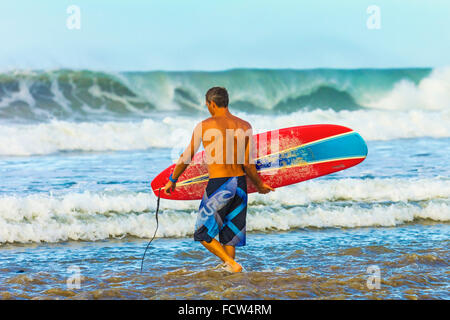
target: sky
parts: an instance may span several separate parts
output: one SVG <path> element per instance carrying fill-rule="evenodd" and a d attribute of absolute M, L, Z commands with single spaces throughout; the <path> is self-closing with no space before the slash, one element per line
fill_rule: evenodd
<path fill-rule="evenodd" d="M 222 70 L 234 68 L 375 68 L 434 67 L 450 65 L 450 1 L 446 0 L 318 0 L 312 1 L 290 0 L 105 0 L 17 0 L 0 2 L 0 71 L 15 69 L 55 69 L 62 68 L 119 71 L 176 70 Z M 72 4 L 79 8 L 79 29 L 68 29 L 67 22 L 73 18 L 73 12 L 66 12 Z M 374 5 L 379 9 L 377 14 L 367 9 Z"/>

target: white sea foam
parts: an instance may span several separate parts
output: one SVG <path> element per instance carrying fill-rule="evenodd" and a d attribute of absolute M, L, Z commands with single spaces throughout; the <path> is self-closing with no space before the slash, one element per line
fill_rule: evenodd
<path fill-rule="evenodd" d="M 432 137 L 437 138 L 446 137 L 450 137 L 450 108 L 445 110 L 432 112 L 420 110 L 400 111 L 366 110 L 351 111 L 345 110 L 341 111 L 327 110 L 316 110 L 309 112 L 298 112 L 287 115 L 270 116 L 248 115 L 243 116 L 251 123 L 254 128 L 270 130 L 293 126 L 313 124 L 333 124 L 346 126 L 358 132 L 366 140 L 387 140 L 403 138 Z"/>
<path fill-rule="evenodd" d="M 0 125 L 0 155 L 16 155 L 25 156 L 30 155 L 49 154 L 62 151 L 100 151 L 123 150 L 140 150 L 152 147 L 166 147 L 178 145 L 180 136 L 178 126 L 186 128 L 196 124 L 188 119 L 177 119 L 173 121 L 169 118 L 161 122 L 150 119 L 135 123 L 125 122 L 112 122 L 94 123 L 88 122 L 78 123 L 62 121 L 55 121 L 33 125 Z"/>
<path fill-rule="evenodd" d="M 397 178 L 381 179 L 356 179 L 344 178 L 346 179 L 328 180 L 311 180 L 283 188 L 278 192 L 272 192 L 266 195 L 262 195 L 255 193 L 249 195 L 249 201 L 251 202 L 271 205 L 277 203 L 281 205 L 291 206 L 298 205 L 305 205 L 313 202 L 318 203 L 322 202 L 343 201 L 378 202 L 397 202 L 422 201 L 436 199 L 450 199 L 450 180 L 440 179 L 401 179 Z"/>
<path fill-rule="evenodd" d="M 101 151 L 124 150 L 140 150 L 153 147 L 160 148 L 181 147 L 189 141 L 192 129 L 202 119 L 181 116 L 165 117 L 160 121 L 153 119 L 147 119 L 136 122 L 84 122 L 80 123 L 55 120 L 47 123 L 20 125 L 0 125 L 0 155 L 31 155 L 48 154 L 63 151 Z M 421 110 L 401 111 L 366 110 L 352 111 L 316 110 L 308 112 L 302 111 L 287 115 L 256 115 L 238 114 L 251 122 L 256 132 L 292 126 L 325 123 L 343 125 L 349 127 L 358 132 L 367 140 L 387 140 L 401 138 L 428 137 L 450 137 L 450 109 L 439 111 L 425 111 Z"/>
<path fill-rule="evenodd" d="M 277 191 L 266 196 L 251 194 L 249 198 L 248 224 L 247 231 L 286 230 L 302 227 L 351 227 L 374 226 L 394 226 L 420 219 L 429 219 L 437 221 L 450 221 L 450 189 L 448 181 L 440 179 L 423 179 L 419 180 L 403 179 L 373 179 L 367 180 L 344 179 L 334 180 L 309 181 Z M 152 236 L 156 226 L 154 211 L 157 199 L 151 194 L 129 192 L 125 191 L 69 193 L 64 195 L 33 194 L 25 196 L 4 195 L 0 197 L 0 243 L 13 242 L 56 242 L 70 240 L 96 240 L 127 235 L 145 238 Z M 158 237 L 171 237 L 188 236 L 193 233 L 199 201 L 175 201 L 161 200 Z"/>
<path fill-rule="evenodd" d="M 369 107 L 394 110 L 409 110 L 413 109 L 432 110 L 450 110 L 450 67 L 435 68 L 430 75 L 420 81 L 417 85 L 408 80 L 403 80 L 395 84 L 394 88 L 389 93 L 374 101 L 366 103 Z"/>
<path fill-rule="evenodd" d="M 450 206 L 446 203 L 439 203 L 429 202 L 428 204 L 421 206 L 406 204 L 377 205 L 370 208 L 366 208 L 358 206 L 347 206 L 341 207 L 337 206 L 301 207 L 280 210 L 275 213 L 263 210 L 255 212 L 248 221 L 248 230 L 265 230 L 269 229 L 282 230 L 286 230 L 303 227 L 346 227 L 350 228 L 359 227 L 390 226 L 396 226 L 404 223 L 411 222 L 417 219 L 430 219 L 436 221 L 450 221 Z"/>

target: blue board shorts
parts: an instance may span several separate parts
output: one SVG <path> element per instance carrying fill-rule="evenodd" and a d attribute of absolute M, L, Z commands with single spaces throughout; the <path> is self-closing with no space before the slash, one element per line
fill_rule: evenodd
<path fill-rule="evenodd" d="M 236 177 L 214 178 L 209 180 L 201 202 L 195 228 L 194 241 L 205 241 L 209 243 L 219 234 L 219 243 L 232 246 L 244 246 L 246 243 L 246 224 L 247 202 L 247 187 L 245 175 Z"/>

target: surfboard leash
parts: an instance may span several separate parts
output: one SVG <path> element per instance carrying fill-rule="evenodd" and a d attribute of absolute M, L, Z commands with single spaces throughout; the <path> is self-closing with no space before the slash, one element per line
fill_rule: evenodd
<path fill-rule="evenodd" d="M 145 249 L 143 257 L 141 263 L 141 272 L 142 274 L 144 260 L 145 258 L 146 253 L 151 243 L 154 239 L 156 235 L 158 228 L 159 225 L 158 220 L 158 215 L 160 203 L 160 196 L 161 188 L 159 188 L 158 192 L 157 205 L 155 214 L 156 222 L 156 228 L 153 236 L 147 245 L 146 249 Z"/>

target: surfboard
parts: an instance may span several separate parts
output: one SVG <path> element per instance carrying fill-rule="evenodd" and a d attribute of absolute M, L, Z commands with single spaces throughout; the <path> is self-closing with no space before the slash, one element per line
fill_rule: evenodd
<path fill-rule="evenodd" d="M 262 180 L 273 188 L 277 188 L 297 183 L 347 169 L 360 163 L 366 158 L 368 150 L 363 138 L 356 132 L 344 126 L 327 124 L 299 126 L 280 129 L 254 135 L 253 139 L 257 152 L 255 164 Z M 176 200 L 201 200 L 208 181 L 208 174 L 207 167 L 204 161 L 204 150 L 195 154 L 192 162 L 178 179 L 176 188 L 170 195 L 166 194 L 161 190 L 160 194 L 161 198 Z M 151 187 L 156 196 L 158 196 L 158 190 L 164 187 L 174 169 L 174 163 L 155 177 L 151 183 Z M 247 193 L 257 192 L 256 188 L 247 176 Z"/>

